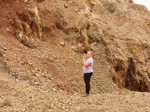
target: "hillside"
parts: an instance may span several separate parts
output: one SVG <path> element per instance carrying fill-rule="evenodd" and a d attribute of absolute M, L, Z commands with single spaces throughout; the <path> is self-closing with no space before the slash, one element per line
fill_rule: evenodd
<path fill-rule="evenodd" d="M 129 112 L 133 111 L 140 112 L 148 112 L 150 108 L 149 91 L 150 93 L 150 37 L 150 13 L 146 7 L 136 4 L 131 0 L 59 0 L 0 0 L 0 72 L 0 112 L 10 111 L 13 112 L 63 112 L 110 112 Z M 91 82 L 92 87 L 91 94 L 88 98 L 82 98 L 81 96 L 84 92 L 84 86 L 82 68 L 82 60 L 83 52 L 91 49 L 94 53 L 94 73 Z"/>

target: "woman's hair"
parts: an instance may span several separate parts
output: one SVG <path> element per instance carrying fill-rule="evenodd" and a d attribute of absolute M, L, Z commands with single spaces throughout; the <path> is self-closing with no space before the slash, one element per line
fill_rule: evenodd
<path fill-rule="evenodd" d="M 93 54 L 93 52 L 91 51 L 87 51 L 87 54 L 89 52 L 92 56 Z"/>

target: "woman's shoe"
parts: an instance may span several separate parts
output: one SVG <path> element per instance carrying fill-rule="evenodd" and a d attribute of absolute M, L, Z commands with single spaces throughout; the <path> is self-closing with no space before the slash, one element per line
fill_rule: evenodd
<path fill-rule="evenodd" d="M 90 96 L 88 95 L 90 94 L 86 93 L 81 97 L 85 97 Z"/>

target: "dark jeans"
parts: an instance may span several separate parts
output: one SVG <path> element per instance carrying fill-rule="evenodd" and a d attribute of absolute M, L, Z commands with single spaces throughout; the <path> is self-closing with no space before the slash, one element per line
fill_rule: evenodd
<path fill-rule="evenodd" d="M 86 89 L 86 93 L 89 94 L 90 88 L 90 80 L 93 73 L 93 72 L 89 73 L 84 73 L 84 80 Z"/>

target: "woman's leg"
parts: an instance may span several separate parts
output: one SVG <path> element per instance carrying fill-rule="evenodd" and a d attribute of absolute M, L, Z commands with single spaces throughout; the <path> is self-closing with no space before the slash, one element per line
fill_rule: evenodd
<path fill-rule="evenodd" d="M 85 73 L 84 76 L 85 85 L 86 89 L 86 93 L 89 94 L 90 88 L 90 80 L 93 73 Z"/>

